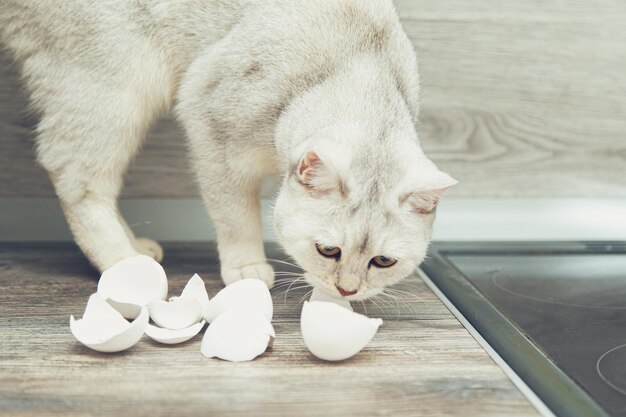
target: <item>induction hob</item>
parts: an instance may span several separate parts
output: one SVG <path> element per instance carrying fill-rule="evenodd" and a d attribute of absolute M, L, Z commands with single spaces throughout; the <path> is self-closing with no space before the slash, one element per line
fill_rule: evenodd
<path fill-rule="evenodd" d="M 433 244 L 428 260 L 422 265 L 422 270 L 471 325 L 545 404 L 559 417 L 626 416 L 626 243 L 607 243 L 447 243 Z"/>

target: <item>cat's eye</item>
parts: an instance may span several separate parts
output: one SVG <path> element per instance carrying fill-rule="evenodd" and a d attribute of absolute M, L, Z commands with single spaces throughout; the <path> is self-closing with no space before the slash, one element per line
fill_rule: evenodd
<path fill-rule="evenodd" d="M 324 245 L 320 243 L 316 243 L 316 248 L 319 253 L 323 256 L 325 257 L 338 259 L 340 257 L 341 253 L 341 249 L 337 247 L 328 245 Z"/>
<path fill-rule="evenodd" d="M 370 264 L 375 266 L 379 268 L 387 268 L 392 266 L 397 263 L 397 260 L 389 257 L 383 256 L 376 256 L 370 260 Z"/>

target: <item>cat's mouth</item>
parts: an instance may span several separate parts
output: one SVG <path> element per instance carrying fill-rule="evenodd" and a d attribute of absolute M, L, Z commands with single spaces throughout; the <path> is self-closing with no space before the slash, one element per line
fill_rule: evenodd
<path fill-rule="evenodd" d="M 334 283 L 332 283 L 327 280 L 319 278 L 311 274 L 305 274 L 305 280 L 312 286 L 321 290 L 330 296 L 337 298 L 341 298 L 350 301 L 360 301 L 365 300 L 378 294 L 383 291 L 383 288 L 377 288 L 365 286 L 361 286 L 355 290 L 347 290 Z"/>
<path fill-rule="evenodd" d="M 304 276 L 305 280 L 312 286 L 321 290 L 328 295 L 337 298 L 345 298 L 349 300 L 354 297 L 358 295 L 358 289 L 354 291 L 347 291 L 342 289 L 343 293 L 340 289 L 340 287 L 326 279 L 319 278 L 309 273 L 305 273 Z"/>
<path fill-rule="evenodd" d="M 336 285 L 336 287 L 341 296 L 346 297 L 354 295 L 359 291 L 357 290 L 347 290 L 343 288 L 338 285 Z"/>

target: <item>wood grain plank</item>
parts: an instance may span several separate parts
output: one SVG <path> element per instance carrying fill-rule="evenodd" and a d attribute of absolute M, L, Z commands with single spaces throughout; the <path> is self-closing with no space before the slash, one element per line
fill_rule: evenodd
<path fill-rule="evenodd" d="M 538 416 L 536 412 L 452 315 L 415 275 L 400 286 L 413 294 L 397 304 L 378 307 L 369 301 L 365 305 L 370 316 L 382 316 L 386 321 L 371 344 L 356 357 L 340 363 L 327 363 L 314 358 L 303 345 L 300 334 L 298 300 L 307 292 L 306 288 L 294 288 L 285 295 L 280 289 L 274 290 L 276 341 L 272 350 L 251 362 L 237 364 L 203 358 L 199 351 L 200 335 L 182 345 L 170 347 L 159 345 L 145 338 L 129 351 L 116 354 L 102 354 L 87 349 L 74 340 L 69 331 L 68 316 L 81 313 L 88 297 L 96 288 L 97 276 L 73 244 L 1 244 L 0 253 L 0 414 L 13 416 L 144 415 L 157 416 L 244 415 L 267 416 L 469 416 Z M 166 245 L 165 269 L 168 273 L 171 294 L 180 291 L 191 274 L 198 272 L 204 277 L 210 296 L 221 288 L 215 246 L 201 244 Z M 284 256 L 273 246 L 268 251 L 273 258 Z"/>
<path fill-rule="evenodd" d="M 612 0 L 543 2 L 532 0 L 503 4 L 495 0 L 476 3 L 460 0 L 395 0 L 406 31 L 418 51 L 422 81 L 423 109 L 420 128 L 424 148 L 440 166 L 462 181 L 450 195 L 484 197 L 539 196 L 562 197 L 582 196 L 597 197 L 626 197 L 626 102 L 626 25 L 626 3 Z M 37 120 L 26 112 L 26 100 L 6 53 L 0 55 L 0 196 L 53 196 L 53 191 L 44 171 L 34 163 L 31 132 Z M 190 173 L 183 133 L 168 117 L 153 127 L 144 148 L 129 170 L 124 195 L 131 197 L 190 197 L 198 194 Z M 270 195 L 276 182 L 274 178 L 265 188 L 264 195 Z"/>
<path fill-rule="evenodd" d="M 407 31 L 418 50 L 424 87 L 424 110 L 422 130 L 424 147 L 441 165 L 466 183 L 455 190 L 458 196 L 609 196 L 624 195 L 623 173 L 626 167 L 626 79 L 622 76 L 626 61 L 626 5 L 608 0 L 595 3 L 572 1 L 550 3 L 528 0 L 505 5 L 494 1 L 484 1 L 480 5 L 454 0 L 431 2 L 403 0 L 397 3 Z"/>

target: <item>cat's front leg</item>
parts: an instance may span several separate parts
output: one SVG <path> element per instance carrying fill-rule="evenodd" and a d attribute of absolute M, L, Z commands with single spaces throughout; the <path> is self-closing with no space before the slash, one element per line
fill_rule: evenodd
<path fill-rule="evenodd" d="M 222 189 L 221 197 L 218 204 L 213 198 L 204 198 L 214 223 L 217 234 L 218 249 L 220 258 L 222 278 L 227 285 L 235 281 L 248 278 L 258 278 L 262 280 L 270 287 L 274 284 L 274 272 L 272 267 L 267 263 L 264 251 L 258 187 L 259 181 L 241 183 L 235 180 L 229 190 Z"/>
<path fill-rule="evenodd" d="M 186 131 L 198 183 L 202 197 L 216 230 L 222 277 L 226 284 L 247 278 L 259 278 L 272 287 L 274 280 L 273 268 L 267 263 L 264 251 L 260 210 L 259 192 L 262 176 L 276 170 L 275 150 L 254 136 L 262 136 L 258 128 L 245 130 L 243 126 L 251 110 L 232 98 L 233 91 L 229 90 L 228 86 L 247 91 L 253 91 L 242 87 L 243 79 L 235 83 L 223 81 L 236 70 L 232 63 L 227 62 L 233 57 L 229 36 L 213 45 L 197 57 L 184 75 L 178 94 L 177 115 Z"/>
<path fill-rule="evenodd" d="M 195 161 L 202 196 L 216 230 L 222 278 L 226 285 L 245 278 L 257 278 L 263 280 L 270 288 L 274 282 L 274 270 L 267 262 L 264 251 L 259 195 L 262 173 L 254 168 L 257 157 L 240 151 L 233 154 L 217 148 L 211 153 L 211 157 Z M 203 147 L 209 146 L 206 142 Z"/>
<path fill-rule="evenodd" d="M 204 199 L 215 226 L 221 265 L 221 274 L 225 284 L 248 278 L 258 278 L 262 280 L 270 287 L 274 284 L 274 272 L 271 266 L 267 263 L 263 246 L 263 239 L 258 189 L 258 182 L 247 182 L 232 181 L 229 187 L 219 187 L 219 191 L 215 194 L 216 189 L 203 192 Z M 207 193 L 212 195 L 206 198 Z M 212 197 L 220 196 L 216 199 Z"/>

